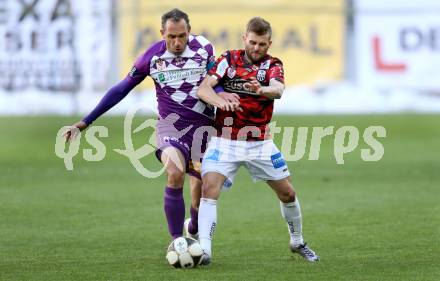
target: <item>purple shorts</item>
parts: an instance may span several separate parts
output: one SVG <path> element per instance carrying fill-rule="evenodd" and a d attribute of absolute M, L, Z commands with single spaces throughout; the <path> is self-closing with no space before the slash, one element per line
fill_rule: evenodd
<path fill-rule="evenodd" d="M 173 123 L 165 119 L 159 119 L 156 128 L 156 137 L 157 143 L 156 156 L 159 161 L 161 161 L 161 154 L 164 149 L 170 146 L 177 148 L 184 156 L 186 164 L 186 171 L 189 175 L 194 176 L 200 179 L 201 163 L 209 139 L 216 134 L 214 127 L 214 122 L 202 120 L 197 123 L 185 121 L 186 122 L 181 121 Z"/>

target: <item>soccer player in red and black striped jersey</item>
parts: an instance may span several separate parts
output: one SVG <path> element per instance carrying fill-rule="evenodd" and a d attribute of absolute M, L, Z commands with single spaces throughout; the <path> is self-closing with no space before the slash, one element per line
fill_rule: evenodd
<path fill-rule="evenodd" d="M 240 98 L 240 106 L 243 110 L 233 111 L 216 110 L 216 124 L 220 135 L 226 118 L 231 117 L 233 121 L 231 128 L 232 132 L 231 139 L 244 140 L 263 140 L 269 137 L 265 135 L 267 125 L 271 120 L 273 111 L 274 99 L 280 98 L 284 84 L 283 66 L 280 60 L 264 52 L 250 49 L 255 44 L 254 40 L 250 40 L 249 50 L 234 50 L 226 51 L 217 61 L 213 68 L 209 71 L 210 79 L 213 83 L 217 82 L 221 84 L 226 92 L 231 92 L 239 94 Z M 246 132 L 241 129 L 247 126 L 253 129 Z M 254 57 L 252 61 L 248 56 L 248 52 L 250 57 Z"/>
<path fill-rule="evenodd" d="M 197 95 L 206 102 L 218 107 L 216 113 L 216 121 L 217 137 L 212 137 L 202 162 L 202 195 L 199 211 L 199 232 L 200 242 L 204 251 L 203 264 L 209 264 L 212 256 L 211 247 L 212 238 L 217 222 L 217 202 L 222 186 L 227 188 L 231 186 L 235 175 L 239 167 L 243 165 L 248 169 L 254 181 L 263 179 L 274 190 L 280 201 L 282 215 L 287 224 L 290 237 L 290 249 L 312 263 L 319 260 L 318 255 L 304 242 L 302 234 L 302 222 L 299 202 L 295 191 L 290 181 L 290 174 L 283 156 L 273 142 L 268 129 L 268 124 L 272 118 L 274 99 L 281 98 L 284 88 L 283 66 L 281 61 L 267 53 L 271 43 L 271 28 L 269 23 L 260 17 L 255 17 L 249 21 L 243 40 L 245 49 L 227 51 L 220 57 L 204 79 L 199 87 Z M 218 84 L 222 85 L 226 92 L 239 94 L 240 110 L 228 111 L 219 108 L 223 100 L 211 89 Z"/>

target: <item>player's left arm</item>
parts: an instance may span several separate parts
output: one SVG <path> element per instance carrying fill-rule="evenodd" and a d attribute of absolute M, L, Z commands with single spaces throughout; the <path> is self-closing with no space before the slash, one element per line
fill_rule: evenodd
<path fill-rule="evenodd" d="M 271 79 L 268 86 L 261 86 L 257 87 L 256 93 L 259 95 L 264 96 L 271 99 L 280 99 L 284 91 L 285 87 L 283 83 L 275 79 Z M 259 83 L 255 78 L 255 82 L 259 84 Z"/>
<path fill-rule="evenodd" d="M 260 95 L 265 96 L 271 99 L 277 99 L 281 98 L 285 88 L 285 85 L 281 82 L 277 80 L 273 77 L 270 81 L 268 86 L 264 86 L 260 88 L 259 92 L 256 92 Z"/>
<path fill-rule="evenodd" d="M 282 94 L 284 91 L 285 87 L 283 83 L 275 79 L 271 79 L 268 86 L 262 86 L 259 82 L 255 77 L 251 77 L 249 82 L 245 83 L 245 87 L 251 91 L 254 92 L 258 95 L 264 96 L 271 99 L 277 99 L 281 98 Z"/>
<path fill-rule="evenodd" d="M 284 81 L 284 76 L 283 65 L 281 61 L 273 57 L 273 63 L 272 61 L 271 66 L 267 71 L 269 81 L 269 85 L 265 86 L 262 86 L 259 81 L 255 77 L 251 77 L 250 81 L 244 85 L 251 91 L 254 92 L 258 95 L 264 96 L 271 99 L 277 99 L 281 98 L 285 88 Z"/>

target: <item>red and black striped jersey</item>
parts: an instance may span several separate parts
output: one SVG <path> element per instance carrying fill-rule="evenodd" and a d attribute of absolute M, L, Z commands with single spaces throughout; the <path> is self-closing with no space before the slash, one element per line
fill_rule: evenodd
<path fill-rule="evenodd" d="M 215 65 L 208 71 L 209 75 L 216 78 L 223 87 L 226 92 L 232 92 L 240 95 L 240 106 L 244 111 L 229 112 L 217 109 L 216 114 L 216 124 L 219 136 L 222 136 L 222 128 L 231 126 L 232 130 L 230 138 L 236 140 L 244 140 L 251 141 L 268 139 L 267 125 L 272 118 L 274 101 L 268 98 L 249 91 L 243 84 L 249 82 L 251 77 L 255 77 L 259 81 L 262 86 L 268 86 L 271 79 L 275 79 L 284 83 L 283 63 L 278 59 L 267 54 L 257 63 L 248 63 L 245 59 L 245 50 L 231 50 L 225 52 L 216 61 Z M 227 117 L 232 117 L 232 125 L 230 125 L 230 119 L 225 121 Z M 223 137 L 227 137 L 223 133 Z"/>

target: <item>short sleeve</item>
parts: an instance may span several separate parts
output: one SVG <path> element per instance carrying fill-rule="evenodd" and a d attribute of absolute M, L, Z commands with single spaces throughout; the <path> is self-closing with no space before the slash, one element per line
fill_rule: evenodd
<path fill-rule="evenodd" d="M 229 53 L 228 51 L 224 53 L 215 61 L 215 62 L 213 66 L 209 71 L 208 74 L 213 77 L 214 77 L 218 80 L 220 80 L 225 76 L 227 68 L 229 67 Z"/>
<path fill-rule="evenodd" d="M 282 83 L 284 83 L 284 73 L 283 66 L 282 62 L 278 59 L 274 58 L 272 63 L 271 64 L 269 69 L 268 72 L 269 81 L 272 79 L 274 79 Z"/>

